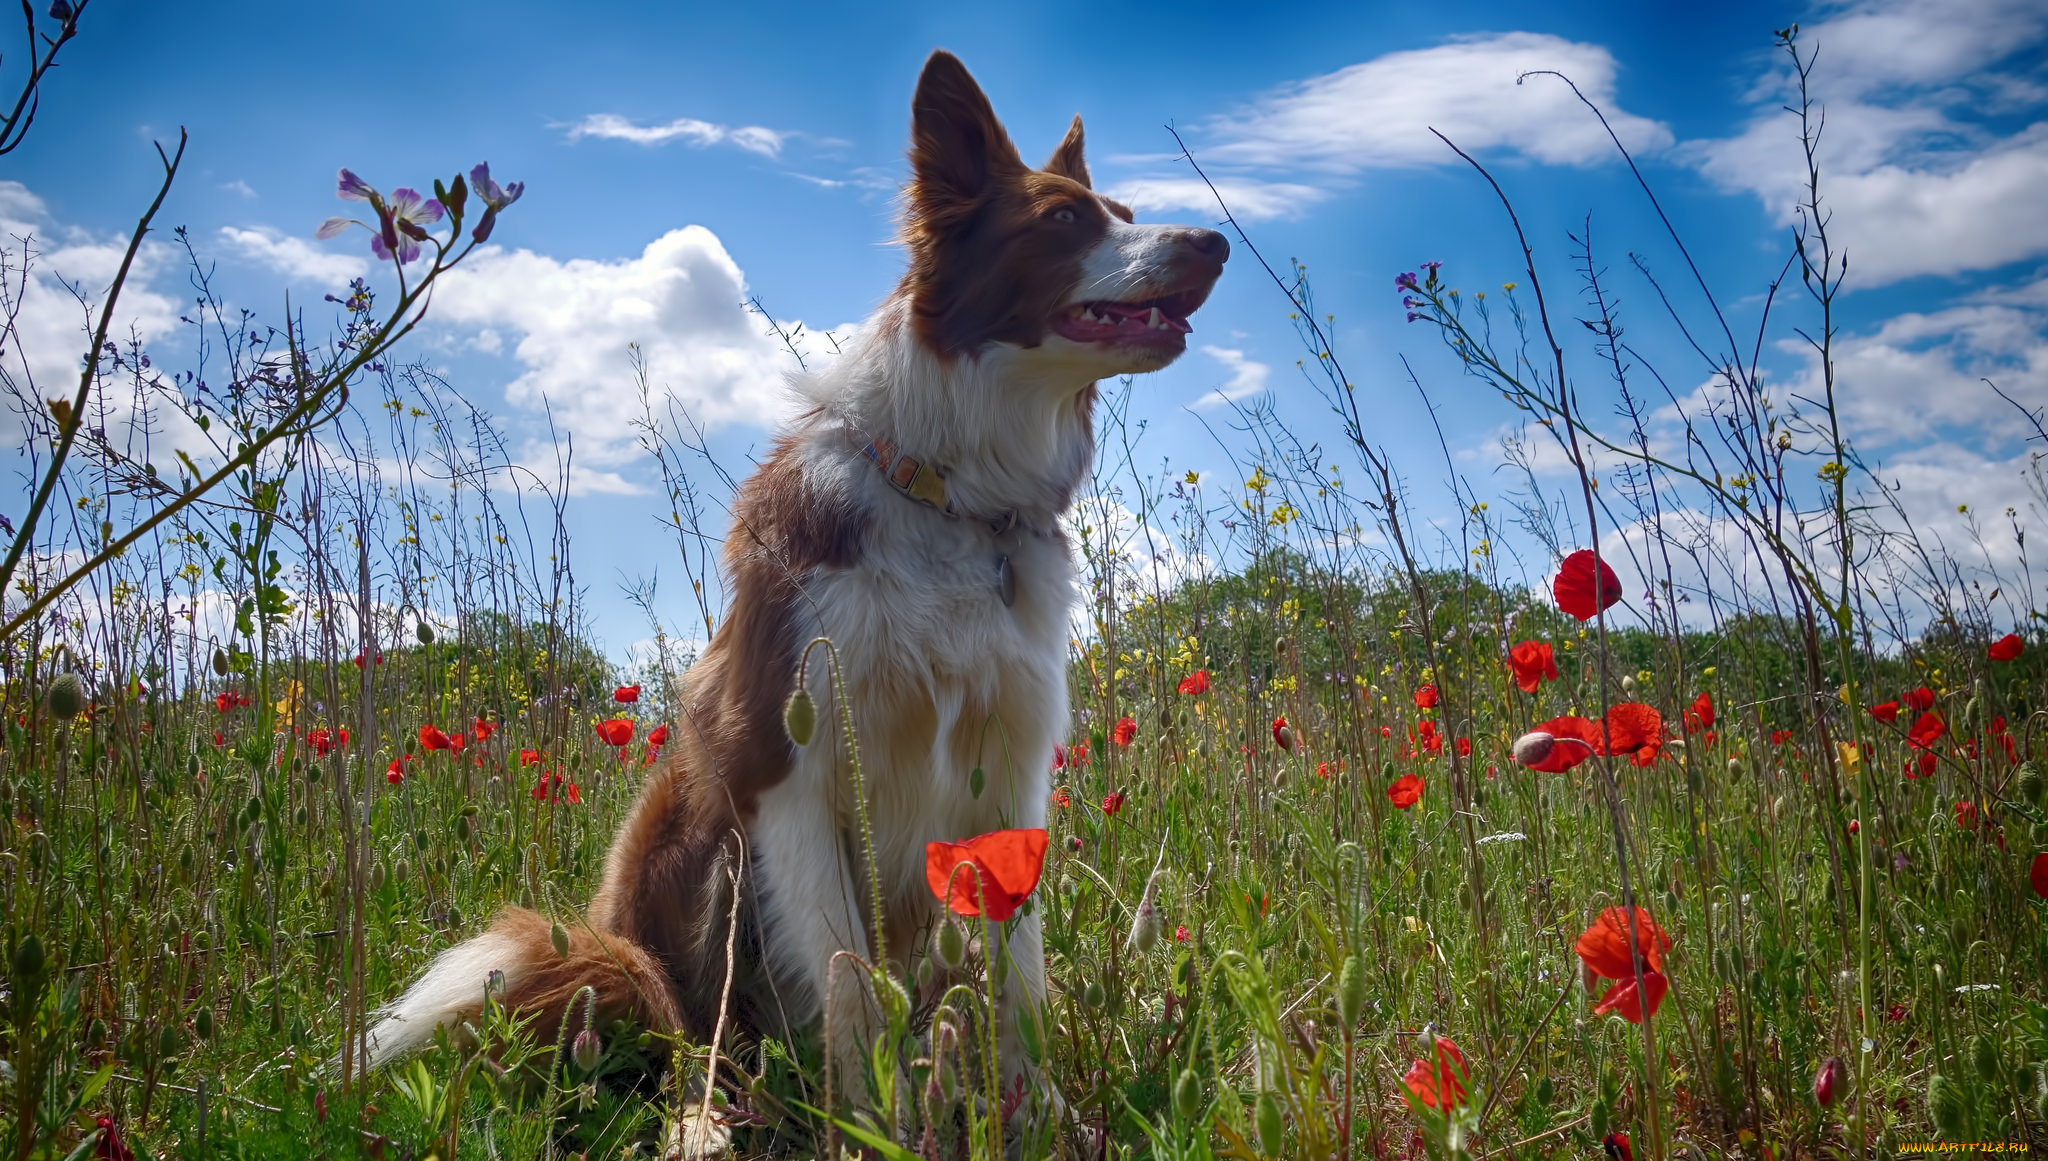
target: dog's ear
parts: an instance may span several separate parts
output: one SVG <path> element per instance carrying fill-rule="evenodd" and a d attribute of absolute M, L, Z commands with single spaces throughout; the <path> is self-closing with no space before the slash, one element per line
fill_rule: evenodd
<path fill-rule="evenodd" d="M 926 213 L 980 198 L 993 179 L 1023 171 L 1025 165 L 979 86 L 956 56 L 941 50 L 934 52 L 925 65 L 914 96 L 911 156 L 914 177 L 913 206 Z"/>
<path fill-rule="evenodd" d="M 1064 139 L 1042 168 L 1047 172 L 1068 178 L 1086 187 L 1093 188 L 1084 156 L 1084 133 L 1081 115 L 1076 114 Z"/>

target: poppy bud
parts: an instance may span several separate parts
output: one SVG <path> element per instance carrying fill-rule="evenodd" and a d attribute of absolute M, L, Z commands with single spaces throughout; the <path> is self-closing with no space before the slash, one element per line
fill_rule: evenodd
<path fill-rule="evenodd" d="M 211 662 L 214 672 L 220 676 L 226 676 L 229 672 L 230 668 L 228 656 L 222 648 L 216 647 L 213 652 Z"/>
<path fill-rule="evenodd" d="M 569 936 L 566 929 L 557 921 L 551 925 L 549 936 L 552 947 L 558 957 L 565 958 L 569 955 L 570 947 Z"/>
<path fill-rule="evenodd" d="M 1621 682 L 1624 692 L 1628 697 L 1633 698 L 1637 695 L 1638 683 L 1636 679 L 1633 675 L 1625 675 Z"/>
<path fill-rule="evenodd" d="M 940 924 L 934 941 L 937 958 L 948 970 L 957 970 L 965 960 L 966 950 L 965 935 L 957 921 L 949 915 Z"/>
<path fill-rule="evenodd" d="M 784 712 L 785 727 L 792 741 L 801 746 L 807 746 L 814 732 L 816 723 L 816 708 L 813 698 L 806 688 L 799 687 L 791 695 L 786 704 Z"/>
<path fill-rule="evenodd" d="M 1995 1084 L 1999 1082 L 2002 1071 L 1995 1042 L 1989 1035 L 1981 1034 L 1973 1039 L 1971 1047 L 1973 1066 L 1980 1077 L 1988 1084 Z"/>
<path fill-rule="evenodd" d="M 1106 992 L 1100 979 L 1091 978 L 1085 986 L 1081 998 L 1084 1006 L 1092 1010 L 1100 1009 L 1106 1002 Z"/>
<path fill-rule="evenodd" d="M 194 1032 L 202 1040 L 210 1040 L 214 1032 L 214 1016 L 211 1007 L 202 1007 L 196 1012 L 194 1020 Z"/>
<path fill-rule="evenodd" d="M 84 710 L 85 698 L 82 682 L 76 673 L 67 671 L 57 674 L 50 684 L 47 695 L 48 708 L 61 720 L 68 721 Z"/>
<path fill-rule="evenodd" d="M 1848 833 L 1852 836 L 1857 836 L 1860 832 L 1860 824 L 1859 820 L 1851 819 L 1848 824 Z"/>
<path fill-rule="evenodd" d="M 1823 1107 L 1831 1107 L 1835 1101 L 1846 1070 L 1843 1061 L 1838 1056 L 1830 1056 L 1823 1063 L 1816 1074 L 1813 1083 L 1813 1094 L 1816 1101 Z"/>
<path fill-rule="evenodd" d="M 1928 1082 L 1927 1103 L 1930 1118 L 1943 1136 L 1953 1138 L 1961 1136 L 1965 1128 L 1967 1111 L 1962 1091 L 1957 1084 L 1940 1074 L 1932 1074 Z"/>
<path fill-rule="evenodd" d="M 571 1053 L 572 1061 L 577 1068 L 586 1075 L 594 1071 L 602 1057 L 602 1042 L 595 1030 L 586 1028 L 579 1032 L 572 1042 Z"/>
<path fill-rule="evenodd" d="M 1256 1109 L 1256 1125 L 1262 1154 L 1271 1157 L 1281 1156 L 1284 1143 L 1284 1127 L 1278 1102 L 1270 1091 L 1264 1091 L 1259 1094 Z"/>
<path fill-rule="evenodd" d="M 40 978 L 46 964 L 44 949 L 38 936 L 31 932 L 23 936 L 15 949 L 12 963 L 17 989 L 24 991 L 29 990 L 28 986 Z"/>
<path fill-rule="evenodd" d="M 72 20 L 75 15 L 75 10 L 69 0 L 52 0 L 47 10 L 51 19 L 67 23 Z"/>
<path fill-rule="evenodd" d="M 1204 1095 L 1201 1083 L 1192 1068 L 1182 1070 L 1175 1083 L 1172 1096 L 1174 1109 L 1179 1118 L 1184 1121 L 1192 1121 L 1199 1114 Z"/>
<path fill-rule="evenodd" d="M 1128 940 L 1128 948 L 1140 956 L 1149 953 L 1158 943 L 1162 932 L 1163 922 L 1153 901 L 1147 898 L 1140 906 L 1134 919 Z"/>
<path fill-rule="evenodd" d="M 435 641 L 435 631 L 430 623 L 423 619 L 416 624 L 416 638 L 423 645 L 432 645 Z"/>
<path fill-rule="evenodd" d="M 1360 957 L 1354 954 L 1346 957 L 1340 969 L 1336 996 L 1339 1017 L 1347 1031 L 1355 1028 L 1362 1015 L 1366 1002 L 1367 982 Z"/>
<path fill-rule="evenodd" d="M 1525 766 L 1533 766 L 1543 762 L 1548 758 L 1554 746 L 1555 739 L 1552 735 L 1538 730 L 1519 737 L 1513 747 L 1513 756 L 1517 762 Z"/>
<path fill-rule="evenodd" d="M 494 968 L 486 975 L 485 990 L 487 997 L 502 999 L 505 994 L 507 985 L 507 977 L 503 970 Z"/>
<path fill-rule="evenodd" d="M 2023 799 L 2037 806 L 2042 804 L 2044 788 L 2048 788 L 2038 767 L 2032 761 L 2021 763 L 2015 776 L 2014 787 Z"/>
<path fill-rule="evenodd" d="M 1743 768 L 1741 760 L 1735 757 L 1730 757 L 1727 762 L 1728 773 L 1731 778 L 1739 778 L 1743 772 Z"/>

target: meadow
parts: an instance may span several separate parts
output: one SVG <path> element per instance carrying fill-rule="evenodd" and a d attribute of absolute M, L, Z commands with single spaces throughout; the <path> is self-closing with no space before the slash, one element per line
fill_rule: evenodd
<path fill-rule="evenodd" d="M 1318 440 L 1251 403 L 1235 412 L 1229 473 L 1158 464 L 1143 440 L 1142 384 L 1105 384 L 1097 476 L 1070 529 L 1087 580 L 1074 616 L 1071 738 L 1046 760 L 1056 772 L 1049 849 L 1025 905 L 1044 915 L 1052 990 L 1038 1058 L 1075 1110 L 1073 1125 L 1008 1125 L 984 1058 L 986 994 L 976 981 L 924 1006 L 892 1001 L 866 1077 L 824 1077 L 819 1043 L 687 1043 L 627 1025 L 542 1027 L 495 1006 L 415 1059 L 363 1076 L 344 1052 L 375 1008 L 507 902 L 576 923 L 617 822 L 686 710 L 691 651 L 718 622 L 720 501 L 735 474 L 643 375 L 643 446 L 671 502 L 663 560 L 688 591 L 642 587 L 654 652 L 622 666 L 592 643 L 565 505 L 569 477 L 521 467 L 491 420 L 406 346 L 429 286 L 516 209 L 520 189 L 480 168 L 434 184 L 434 211 L 361 187 L 362 242 L 393 258 L 380 278 L 326 304 L 333 333 L 237 312 L 198 281 L 175 372 L 98 321 L 76 391 L 3 370 L 34 505 L 11 525 L 0 609 L 0 890 L 6 983 L 0 1006 L 0 1148 L 14 1157 L 670 1157 L 708 1106 L 742 1157 L 1048 1155 L 1094 1134 L 1108 1158 L 1755 1158 L 1889 1156 L 1916 1142 L 2048 1142 L 2048 604 L 2034 591 L 2025 538 L 2048 505 L 2048 433 L 2032 410 L 2034 510 L 1991 515 L 1980 534 L 2017 543 L 2016 570 L 1915 537 L 1901 502 L 1843 434 L 1829 349 L 1844 266 L 1829 244 L 1822 173 L 1759 337 L 1740 335 L 1715 311 L 1667 319 L 1697 339 L 1699 394 L 1674 396 L 1622 337 L 1611 274 L 1578 224 L 1514 222 L 1536 239 L 1492 272 L 1390 271 L 1390 298 L 1463 369 L 1442 383 L 1344 365 L 1304 268 L 1246 255 L 1232 277 L 1270 277 L 1334 421 Z M 1507 449 L 1529 490 L 1483 496 L 1423 437 L 1395 457 L 1361 414 L 1361 396 L 1398 388 L 1519 408 L 1532 442 Z M 1814 342 L 1826 393 L 1795 398 L 1759 364 L 1763 328 Z M 972 949 L 943 934 L 873 977 L 884 996 Z M 1452 520 L 1421 519 L 1409 480 L 1444 476 Z M 1569 466 L 1563 492 L 1537 482 L 1536 456 Z M 0 284 L 21 287 L 33 251 L 16 246 Z M 1608 570 L 1624 559 L 1646 589 L 1627 593 Z"/>

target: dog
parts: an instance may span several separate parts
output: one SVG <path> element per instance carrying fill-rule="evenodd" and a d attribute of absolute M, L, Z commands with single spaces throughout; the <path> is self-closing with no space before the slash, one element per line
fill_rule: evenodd
<path fill-rule="evenodd" d="M 900 974 L 941 914 L 925 875 L 927 842 L 1046 824 L 1053 747 L 1069 726 L 1066 667 L 1076 572 L 1060 522 L 1092 466 L 1099 379 L 1162 369 L 1185 351 L 1188 321 L 1220 277 L 1231 246 L 1216 230 L 1135 222 L 1130 208 L 1092 190 L 1078 115 L 1043 168 L 1027 166 L 963 63 L 943 50 L 929 57 L 916 87 L 902 234 L 909 265 L 902 280 L 828 368 L 794 382 L 802 407 L 737 494 L 723 560 L 731 608 L 684 680 L 682 720 L 611 845 L 600 885 L 582 920 L 507 907 L 483 933 L 441 954 L 418 981 L 381 1011 L 366 1038 L 372 1067 L 400 1056 L 480 1009 L 490 973 L 501 972 L 502 1002 L 551 1030 L 582 988 L 594 989 L 600 1014 L 708 1041 L 723 1014 L 725 1036 L 783 1035 L 824 1024 L 835 1075 L 854 1089 L 876 1017 L 868 981 L 839 952 L 872 961 L 876 927 Z M 1044 1005 L 1046 984 L 1040 920 L 1034 910 L 1004 924 L 998 1043 L 1005 1088 L 1039 1092 L 1019 1031 Z M 797 746 L 784 717 L 800 678 L 816 709 L 817 735 Z M 865 841 L 851 760 L 856 751 L 866 796 Z"/>

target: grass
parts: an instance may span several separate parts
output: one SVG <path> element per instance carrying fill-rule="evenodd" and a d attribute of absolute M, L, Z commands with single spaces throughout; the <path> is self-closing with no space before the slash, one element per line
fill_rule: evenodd
<path fill-rule="evenodd" d="M 1795 403 L 1729 344 L 1711 363 L 1716 398 L 1661 452 L 1587 232 L 1573 240 L 1591 339 L 1569 357 L 1613 378 L 1622 420 L 1591 422 L 1532 257 L 1490 304 L 1430 268 L 1404 290 L 1467 373 L 1526 411 L 1572 466 L 1579 495 L 1483 500 L 1454 474 L 1456 525 L 1418 527 L 1395 459 L 1368 439 L 1303 272 L 1275 275 L 1346 438 L 1306 443 L 1265 410 L 1240 411 L 1235 477 L 1146 470 L 1128 389 L 1105 398 L 1103 458 L 1075 526 L 1088 581 L 1069 669 L 1075 722 L 1059 757 L 1050 851 L 1038 891 L 1053 989 L 1037 1054 L 1114 1158 L 1586 1157 L 1626 1133 L 1637 1156 L 1782 1158 L 1890 1153 L 1909 1141 L 2040 1141 L 2048 1118 L 2048 932 L 2035 854 L 2048 846 L 2040 765 L 2048 716 L 2048 613 L 2034 596 L 2017 512 L 2018 571 L 1959 561 L 1881 519 L 1892 498 L 1834 423 L 1833 288 L 1817 175 L 1798 258 L 1828 396 Z M 407 1064 L 366 1078 L 328 1065 L 368 1012 L 509 901 L 573 921 L 685 683 L 690 641 L 718 618 L 703 499 L 720 489 L 686 418 L 647 408 L 642 431 L 673 502 L 669 524 L 696 610 L 680 628 L 651 583 L 639 591 L 660 648 L 632 673 L 606 662 L 584 626 L 562 503 L 567 479 L 516 479 L 489 423 L 425 368 L 352 356 L 327 363 L 356 394 L 321 427 L 288 428 L 299 337 L 212 309 L 194 325 L 195 373 L 168 377 L 126 349 L 88 371 L 99 415 L 118 392 L 204 418 L 248 470 L 169 511 L 145 451 L 88 440 L 61 471 L 10 602 L 55 593 L 60 573 L 146 514 L 157 523 L 0 642 L 5 986 L 0 1146 L 16 1157 L 162 1157 L 605 1157 L 662 1155 L 700 1093 L 708 1051 L 629 1027 L 534 1026 L 497 1007 Z M 828 1120 L 819 1044 L 725 1044 L 718 1092 L 742 1156 L 808 1156 L 842 1133 L 886 1156 L 989 1157 L 997 1148 L 978 979 L 932 1010 L 895 1004 L 865 1084 L 904 1132 Z M 1604 910 L 1634 900 L 1670 938 L 1667 997 L 1647 1022 L 1593 1011 L 1614 980 L 1587 978 L 1576 944 Z M 1603 756 L 1548 774 L 1515 761 L 1516 739 L 1561 714 L 1599 718 L 1618 702 L 1656 708 L 1667 740 L 1647 765 Z M 1561 612 L 1548 589 L 1555 559 L 1594 542 L 1648 579 L 1649 592 L 1584 621 Z M 1462 1100 L 1427 1108 L 1403 1080 L 1447 1038 L 1460 1047 Z M 1929 746 L 1871 709 L 1924 688 L 1945 732 Z M 1505 658 L 1523 640 L 1552 645 L 1559 676 L 1525 692 Z M 374 334 L 369 296 L 349 301 L 347 335 Z M 1990 643 L 2017 626 L 2023 652 L 1994 661 Z M 620 718 L 633 733 L 621 748 L 593 727 Z M 10 379 L 30 423 L 54 421 Z M 1411 806 L 1388 793 L 1411 776 L 1423 785 Z"/>

